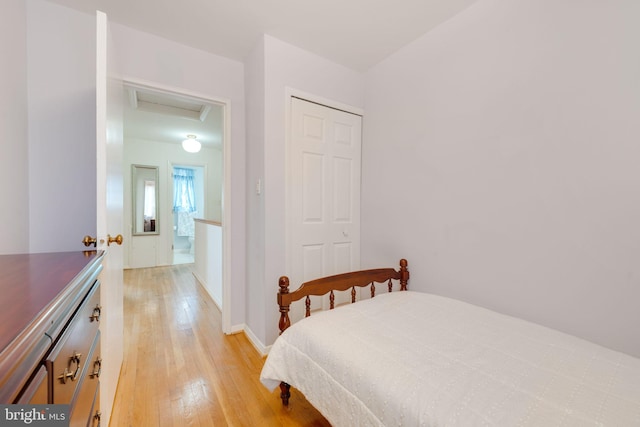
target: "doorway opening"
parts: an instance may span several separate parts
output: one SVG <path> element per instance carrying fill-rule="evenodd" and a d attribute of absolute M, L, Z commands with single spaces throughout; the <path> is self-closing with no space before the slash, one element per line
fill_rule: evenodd
<path fill-rule="evenodd" d="M 230 261 L 229 257 L 231 237 L 227 235 L 231 219 L 230 162 L 230 128 L 229 101 L 147 82 L 126 80 L 124 86 L 124 125 L 123 164 L 126 170 L 128 164 L 140 164 L 159 167 L 159 194 L 158 203 L 159 229 L 156 235 L 130 236 L 125 241 L 125 268 L 133 268 L 168 265 L 176 263 L 193 263 L 194 275 L 209 293 L 208 275 L 198 273 L 198 265 L 218 265 L 217 271 L 220 275 L 222 326 L 225 333 L 231 333 Z M 195 210 L 174 215 L 174 190 L 173 177 L 178 166 L 193 171 L 195 192 Z M 203 251 L 198 251 L 200 243 L 207 249 L 206 238 L 198 238 L 199 225 L 217 223 L 220 229 L 219 246 L 216 263 L 203 257 Z M 125 224 L 131 224 L 132 216 L 131 176 L 124 175 L 124 204 Z M 196 140 L 199 150 L 190 150 L 184 140 Z M 194 228 L 193 220 L 182 222 L 179 220 L 196 219 Z"/>
<path fill-rule="evenodd" d="M 173 218 L 173 264 L 181 264 L 194 263 L 195 237 L 195 218 L 206 218 L 205 210 L 206 206 L 205 201 L 206 186 L 205 177 L 205 168 L 201 166 L 174 164 L 172 168 L 173 192 L 173 206 L 172 210 Z"/>

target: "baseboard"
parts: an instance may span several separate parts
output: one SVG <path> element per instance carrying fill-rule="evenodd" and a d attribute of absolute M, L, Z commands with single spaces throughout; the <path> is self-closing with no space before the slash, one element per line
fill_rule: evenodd
<path fill-rule="evenodd" d="M 200 275 L 195 270 L 191 272 L 195 278 L 199 283 L 202 287 L 206 289 L 204 278 L 203 280 Z"/>
<path fill-rule="evenodd" d="M 262 357 L 266 356 L 269 352 L 272 346 L 265 346 L 256 336 L 253 332 L 248 326 L 244 325 L 244 332 L 250 342 Z"/>
<path fill-rule="evenodd" d="M 231 329 L 230 334 L 233 334 L 242 332 L 245 330 L 245 326 L 244 324 L 241 324 L 237 325 L 231 326 Z"/>
<path fill-rule="evenodd" d="M 220 311 L 222 312 L 222 306 L 220 302 L 216 300 L 213 295 L 209 292 L 208 288 L 207 288 L 205 280 L 195 271 L 192 271 L 192 273 L 197 282 L 199 283 Z M 233 331 L 230 333 L 234 333 Z"/>

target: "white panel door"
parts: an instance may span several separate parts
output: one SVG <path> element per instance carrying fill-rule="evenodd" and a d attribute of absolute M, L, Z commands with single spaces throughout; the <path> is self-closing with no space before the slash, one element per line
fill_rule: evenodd
<path fill-rule="evenodd" d="M 360 190 L 361 168 L 361 116 L 292 97 L 292 132 L 290 157 L 292 174 L 290 188 L 292 204 L 291 221 L 292 262 L 291 273 L 292 286 L 323 276 L 341 273 L 358 269 L 360 262 Z M 325 304 L 319 297 L 312 301 L 312 308 L 316 309 Z M 351 295 L 346 293 L 342 296 L 336 296 L 336 303 L 345 302 Z M 292 309 L 293 317 L 300 317 L 300 307 Z"/>
<path fill-rule="evenodd" d="M 106 252 L 103 263 L 104 269 L 100 276 L 101 284 L 101 304 L 103 308 L 100 323 L 101 334 L 102 372 L 100 379 L 100 408 L 102 416 L 99 424 L 108 425 L 123 358 L 123 252 L 121 246 L 114 243 L 108 244 L 108 234 L 114 237 L 123 232 L 123 183 L 122 160 L 123 129 L 122 124 L 122 82 L 115 71 L 115 56 L 109 34 L 106 14 L 97 11 L 96 49 L 96 94 L 97 192 L 97 248 Z"/>

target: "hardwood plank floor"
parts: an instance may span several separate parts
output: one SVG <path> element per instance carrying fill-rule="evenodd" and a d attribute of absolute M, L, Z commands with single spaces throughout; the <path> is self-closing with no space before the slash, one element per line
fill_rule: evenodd
<path fill-rule="evenodd" d="M 114 427 L 196 426 L 329 426 L 328 422 L 306 400 L 297 390 L 293 389 L 289 408 L 282 407 L 278 389 L 271 394 L 258 380 L 264 360 L 243 333 L 227 336 L 221 332 L 221 314 L 211 299 L 196 281 L 192 273 L 192 265 L 184 264 L 168 267 L 124 270 L 124 339 L 125 353 L 110 425 Z"/>

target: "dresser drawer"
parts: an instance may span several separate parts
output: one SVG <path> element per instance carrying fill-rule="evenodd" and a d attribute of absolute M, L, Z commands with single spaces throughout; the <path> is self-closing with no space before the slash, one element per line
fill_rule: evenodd
<path fill-rule="evenodd" d="M 93 404 L 92 408 L 91 413 L 87 427 L 100 427 L 101 418 L 100 403 L 100 387 L 97 387 L 93 401 Z"/>
<path fill-rule="evenodd" d="M 102 361 L 100 353 L 100 333 L 98 332 L 88 357 L 86 365 L 81 378 L 78 381 L 78 387 L 79 391 L 73 403 L 70 418 L 70 427 L 86 427 L 89 423 L 94 412 L 92 408 L 99 388 L 99 379 Z"/>
<path fill-rule="evenodd" d="M 48 404 L 48 377 L 46 368 L 42 365 L 37 371 L 33 378 L 29 382 L 16 403 L 19 404 Z"/>
<path fill-rule="evenodd" d="M 0 255 L 0 296 L 0 327 L 0 404 L 26 403 L 33 398 L 33 402 L 41 402 L 45 390 L 47 395 L 44 403 L 50 403 L 48 387 L 52 387 L 51 372 L 47 372 L 47 385 L 42 385 L 43 374 L 41 370 L 45 360 L 59 341 L 65 329 L 90 291 L 94 287 L 103 268 L 101 264 L 105 253 L 101 251 L 78 251 L 70 252 Z"/>
<path fill-rule="evenodd" d="M 71 404 L 78 386 L 82 381 L 83 373 L 87 368 L 91 369 L 93 364 L 90 352 L 98 334 L 100 310 L 100 302 L 99 281 L 94 286 L 70 321 L 63 334 L 46 359 L 45 364 L 50 376 L 51 392 L 48 403 L 61 404 Z"/>

